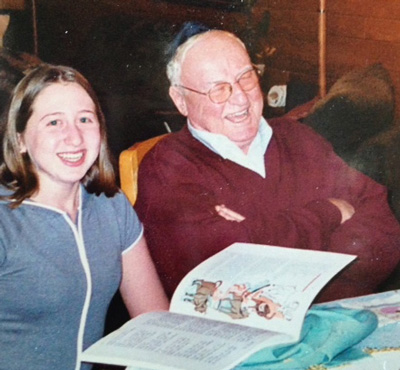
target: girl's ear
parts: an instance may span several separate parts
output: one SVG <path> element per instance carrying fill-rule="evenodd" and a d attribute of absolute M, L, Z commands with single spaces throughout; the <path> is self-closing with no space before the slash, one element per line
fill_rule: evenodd
<path fill-rule="evenodd" d="M 19 151 L 22 155 L 22 153 L 26 153 L 27 151 L 27 149 L 24 143 L 24 141 L 22 135 L 19 133 L 17 133 L 17 136 L 19 148 Z"/>
<path fill-rule="evenodd" d="M 187 110 L 186 101 L 182 92 L 179 88 L 175 86 L 171 86 L 169 89 L 169 94 L 175 105 L 179 111 L 183 116 L 187 117 L 188 112 Z"/>

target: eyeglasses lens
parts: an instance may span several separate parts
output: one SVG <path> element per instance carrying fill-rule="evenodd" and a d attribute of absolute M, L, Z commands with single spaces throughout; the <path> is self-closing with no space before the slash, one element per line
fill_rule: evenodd
<path fill-rule="evenodd" d="M 257 73 L 254 69 L 244 73 L 238 80 L 238 83 L 240 86 L 244 91 L 248 91 L 252 89 L 257 85 L 258 81 L 258 78 Z"/>
<path fill-rule="evenodd" d="M 230 96 L 232 91 L 232 87 L 231 84 L 227 83 L 222 83 L 213 87 L 209 92 L 209 96 L 210 100 L 217 104 L 222 103 L 228 100 Z"/>
<path fill-rule="evenodd" d="M 222 83 L 215 86 L 210 90 L 208 94 L 211 101 L 217 104 L 223 103 L 227 101 L 231 95 L 232 91 L 232 85 L 229 83 Z M 242 90 L 247 91 L 252 90 L 258 83 L 258 76 L 256 70 L 252 69 L 252 70 L 245 72 L 237 81 L 240 86 Z"/>

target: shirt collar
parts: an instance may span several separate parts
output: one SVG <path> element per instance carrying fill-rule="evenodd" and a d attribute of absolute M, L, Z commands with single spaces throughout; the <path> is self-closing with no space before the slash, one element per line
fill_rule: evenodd
<path fill-rule="evenodd" d="M 261 176 L 265 178 L 266 174 L 264 158 L 265 153 L 272 136 L 272 129 L 263 117 L 261 117 L 258 133 L 251 144 L 248 151 L 247 155 L 233 142 L 225 136 L 221 134 L 217 134 L 206 131 L 198 130 L 192 126 L 188 119 L 188 128 L 193 136 L 211 150 L 222 157 L 251 170 L 257 173 Z"/>

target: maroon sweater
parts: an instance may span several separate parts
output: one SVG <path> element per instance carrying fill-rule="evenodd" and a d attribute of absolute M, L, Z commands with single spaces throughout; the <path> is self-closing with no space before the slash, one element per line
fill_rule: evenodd
<path fill-rule="evenodd" d="M 135 208 L 145 226 L 145 235 L 153 258 L 167 293 L 170 297 L 184 275 L 205 259 L 235 242 L 247 242 L 355 254 L 359 259 L 331 281 L 319 297 L 319 301 L 372 293 L 382 281 L 386 279 L 400 259 L 400 227 L 388 207 L 386 189 L 362 174 L 347 166 L 332 150 L 331 146 L 309 128 L 295 121 L 281 118 L 268 121 L 274 132 L 265 155 L 266 178 L 219 156 L 195 139 L 186 128 L 162 140 L 145 158 L 140 166 L 138 199 Z M 354 206 L 356 212 L 351 219 L 341 225 L 341 212 L 326 199 L 342 198 Z M 214 207 L 222 203 L 247 218 L 240 223 L 225 220 L 216 213 Z"/>

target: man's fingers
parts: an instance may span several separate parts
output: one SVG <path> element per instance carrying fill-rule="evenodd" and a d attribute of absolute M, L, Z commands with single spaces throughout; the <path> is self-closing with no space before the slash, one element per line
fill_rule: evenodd
<path fill-rule="evenodd" d="M 219 205 L 215 206 L 215 208 L 216 212 L 217 210 L 218 215 L 224 218 L 229 221 L 240 222 L 241 222 L 246 219 L 245 218 L 245 217 L 238 213 L 233 211 L 225 206 L 226 205 Z"/>

